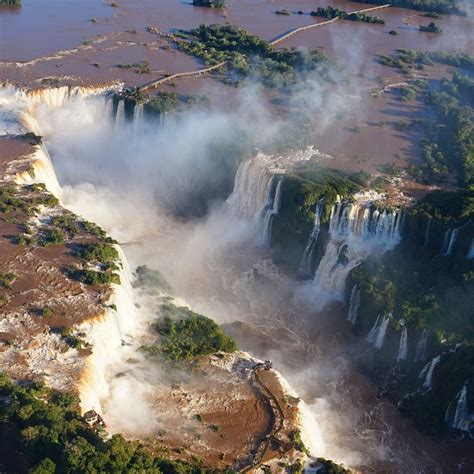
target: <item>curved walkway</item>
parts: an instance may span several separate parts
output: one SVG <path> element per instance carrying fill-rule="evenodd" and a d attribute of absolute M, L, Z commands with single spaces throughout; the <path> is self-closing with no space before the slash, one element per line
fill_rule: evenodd
<path fill-rule="evenodd" d="M 260 370 L 266 370 L 259 367 L 259 369 L 254 369 L 252 375 L 253 384 L 260 391 L 262 396 L 266 401 L 271 409 L 272 413 L 272 418 L 274 421 L 273 426 L 270 432 L 261 443 L 257 450 L 254 458 L 251 464 L 241 470 L 240 473 L 245 473 L 257 467 L 261 464 L 270 445 L 271 440 L 280 432 L 283 427 L 285 416 L 280 404 L 275 396 L 271 391 L 260 379 L 258 374 Z"/>
<path fill-rule="evenodd" d="M 199 76 L 215 70 L 225 65 L 227 61 L 223 61 L 215 65 L 205 68 L 193 71 L 178 73 L 174 74 L 149 82 L 135 88 L 142 91 L 156 87 L 166 82 L 176 79 L 188 77 Z M 304 26 L 296 28 L 278 36 L 269 42 L 272 47 L 282 42 L 292 36 L 300 32 L 316 28 L 330 24 L 340 19 L 340 16 L 332 19 L 325 21 Z M 385 4 L 348 13 L 353 14 L 364 13 L 389 7 L 389 4 Z M 173 35 L 163 34 L 157 30 L 152 32 L 160 35 L 172 37 Z"/>

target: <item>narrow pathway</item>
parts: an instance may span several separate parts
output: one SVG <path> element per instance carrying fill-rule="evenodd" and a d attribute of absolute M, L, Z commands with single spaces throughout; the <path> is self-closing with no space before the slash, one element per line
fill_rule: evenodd
<path fill-rule="evenodd" d="M 259 376 L 259 372 L 266 369 L 257 366 L 253 371 L 252 376 L 253 385 L 259 390 L 262 396 L 266 401 L 272 412 L 271 417 L 274 422 L 273 426 L 270 432 L 261 443 L 257 450 L 252 463 L 240 471 L 242 474 L 258 467 L 262 463 L 270 445 L 271 440 L 280 432 L 283 427 L 285 416 L 280 404 L 278 400 L 268 387 L 262 382 Z"/>
<path fill-rule="evenodd" d="M 176 79 L 188 77 L 199 76 L 213 71 L 225 65 L 227 61 L 223 61 L 215 65 L 205 68 L 193 71 L 179 73 L 173 74 L 150 82 L 137 87 L 136 89 L 142 91 L 155 88 L 164 83 Z M 304 26 L 296 28 L 278 36 L 269 42 L 272 47 L 282 42 L 292 36 L 300 32 L 328 25 L 335 22 L 341 18 L 337 17 L 332 19 L 325 21 Z M 353 14 L 364 13 L 389 7 L 389 4 L 385 4 L 348 13 Z M 169 37 L 175 39 L 172 35 L 160 32 L 152 27 L 148 29 L 161 36 Z"/>

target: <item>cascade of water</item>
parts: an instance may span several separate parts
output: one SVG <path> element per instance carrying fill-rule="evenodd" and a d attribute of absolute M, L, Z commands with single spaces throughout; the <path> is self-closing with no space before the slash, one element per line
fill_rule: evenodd
<path fill-rule="evenodd" d="M 312 256 L 317 243 L 318 237 L 320 232 L 321 218 L 321 214 L 323 209 L 323 205 L 324 199 L 320 199 L 316 205 L 314 222 L 312 231 L 308 239 L 308 241 L 305 247 L 300 265 L 300 272 L 302 273 L 309 274 L 311 270 L 311 266 Z"/>
<path fill-rule="evenodd" d="M 467 259 L 474 259 L 474 237 L 471 242 L 470 247 L 467 254 Z"/>
<path fill-rule="evenodd" d="M 452 229 L 448 229 L 445 234 L 443 242 L 442 250 L 442 254 L 445 256 L 449 256 L 452 252 L 454 246 L 459 232 L 459 228 L 456 228 Z"/>
<path fill-rule="evenodd" d="M 380 325 L 375 339 L 374 346 L 377 349 L 381 349 L 383 346 L 386 333 L 391 317 L 391 315 L 385 315 Z"/>
<path fill-rule="evenodd" d="M 408 330 L 406 325 L 404 325 L 401 332 L 400 339 L 399 348 L 397 357 L 397 361 L 399 361 L 406 360 L 408 355 Z"/>
<path fill-rule="evenodd" d="M 424 361 L 426 357 L 427 342 L 428 340 L 429 332 L 427 329 L 423 329 L 421 336 L 418 342 L 416 347 L 415 358 L 415 362 Z"/>
<path fill-rule="evenodd" d="M 240 164 L 234 181 L 234 187 L 233 192 L 226 202 L 231 209 L 237 216 L 253 221 L 259 221 L 264 219 L 267 211 L 273 204 L 272 194 L 274 174 L 268 170 L 266 163 L 262 160 L 255 158 L 244 161 Z"/>
<path fill-rule="evenodd" d="M 374 209 L 370 202 L 356 202 L 349 203 L 340 201 L 335 204 L 331 211 L 329 226 L 330 239 L 328 243 L 324 254 L 315 273 L 313 284 L 318 295 L 324 295 L 326 300 L 333 299 L 341 300 L 344 293 L 346 279 L 350 271 L 360 263 L 366 257 L 378 251 L 383 252 L 394 247 L 400 240 L 401 213 L 397 211 Z"/>
<path fill-rule="evenodd" d="M 270 192 L 269 196 L 269 200 L 267 206 L 267 210 L 263 222 L 263 226 L 262 243 L 267 246 L 270 246 L 271 242 L 271 230 L 274 216 L 278 215 L 280 209 L 281 203 L 281 195 L 282 183 L 283 181 L 281 177 L 277 183 L 274 196 L 272 201 L 271 194 Z"/>
<path fill-rule="evenodd" d="M 137 130 L 143 125 L 144 119 L 144 105 L 142 104 L 136 104 L 134 108 L 134 114 L 133 119 L 134 129 Z"/>
<path fill-rule="evenodd" d="M 430 229 L 432 221 L 432 218 L 430 217 L 427 224 L 425 233 L 424 244 L 425 248 L 428 245 L 429 241 Z"/>
<path fill-rule="evenodd" d="M 452 424 L 454 428 L 460 429 L 462 428 L 467 417 L 469 413 L 467 401 L 467 384 L 466 382 L 461 390 L 457 395 L 456 400 L 456 407 Z"/>
<path fill-rule="evenodd" d="M 123 99 L 122 99 L 118 102 L 115 120 L 115 123 L 116 127 L 123 126 L 125 123 L 125 103 Z"/>
<path fill-rule="evenodd" d="M 359 306 L 360 304 L 361 296 L 359 288 L 355 285 L 352 290 L 351 293 L 348 313 L 347 320 L 353 324 L 354 326 L 355 324 L 357 319 Z"/>
<path fill-rule="evenodd" d="M 374 324 L 369 332 L 368 336 L 366 338 L 367 342 L 371 343 L 372 344 L 375 342 L 379 328 L 379 324 L 381 315 L 379 314 Z"/>
<path fill-rule="evenodd" d="M 423 383 L 423 387 L 429 391 L 432 387 L 433 374 L 436 367 L 441 360 L 441 356 L 438 355 L 425 365 L 419 375 L 419 378 L 424 379 Z"/>

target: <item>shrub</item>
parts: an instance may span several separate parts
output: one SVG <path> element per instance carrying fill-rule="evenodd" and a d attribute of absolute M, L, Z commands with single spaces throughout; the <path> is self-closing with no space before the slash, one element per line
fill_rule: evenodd
<path fill-rule="evenodd" d="M 83 283 L 90 285 L 98 285 L 114 283 L 115 284 L 120 284 L 120 278 L 118 274 L 109 271 L 105 272 L 90 270 L 84 270 L 74 269 L 69 272 L 69 274 L 71 277 L 78 280 Z"/>
<path fill-rule="evenodd" d="M 210 354 L 221 351 L 228 352 L 232 352 L 237 349 L 235 341 L 231 338 L 225 335 L 221 328 L 212 320 L 206 317 L 196 313 L 184 307 L 177 307 L 171 304 L 162 306 L 162 312 L 164 316 L 159 320 L 156 327 L 157 331 L 163 338 L 163 342 L 160 348 L 161 352 L 168 358 L 173 361 L 189 360 L 198 356 Z"/>
<path fill-rule="evenodd" d="M 105 264 L 112 262 L 120 257 L 117 250 L 112 244 L 106 243 L 90 243 L 88 244 L 79 244 L 75 250 L 75 254 L 76 256 L 89 262 L 93 262 Z"/>
<path fill-rule="evenodd" d="M 0 272 L 0 288 L 8 289 L 12 289 L 11 285 L 15 280 L 17 278 L 15 274 L 11 273 L 4 273 Z"/>
<path fill-rule="evenodd" d="M 63 244 L 65 240 L 65 236 L 64 232 L 60 229 L 56 228 L 47 228 L 41 238 L 40 243 L 43 246 L 58 245 Z"/>

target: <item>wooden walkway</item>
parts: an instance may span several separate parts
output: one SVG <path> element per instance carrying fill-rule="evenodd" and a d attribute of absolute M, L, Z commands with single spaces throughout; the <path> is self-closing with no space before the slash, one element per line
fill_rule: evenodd
<path fill-rule="evenodd" d="M 137 90 L 143 91 L 155 88 L 162 84 L 176 79 L 189 77 L 198 76 L 211 72 L 218 69 L 226 64 L 226 60 L 215 65 L 205 68 L 193 71 L 177 73 L 149 82 L 137 87 Z M 284 41 L 295 34 L 312 29 L 328 25 L 335 22 L 341 18 L 337 17 L 332 19 L 325 21 L 304 26 L 296 28 L 278 36 L 269 42 L 272 47 Z M 386 8 L 390 6 L 389 4 L 385 4 L 348 13 L 351 14 L 364 13 Z M 161 34 L 157 29 L 156 34 Z"/>

